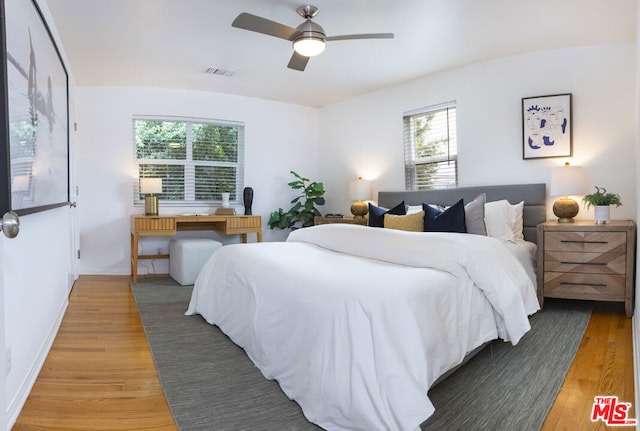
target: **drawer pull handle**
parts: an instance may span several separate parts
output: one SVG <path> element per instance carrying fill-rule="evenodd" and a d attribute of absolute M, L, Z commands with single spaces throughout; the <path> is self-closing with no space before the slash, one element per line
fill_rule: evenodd
<path fill-rule="evenodd" d="M 578 286 L 582 285 L 598 287 L 606 287 L 607 285 L 608 284 L 598 283 L 584 283 L 566 282 L 562 282 L 559 284 L 564 285 L 574 285 Z"/>
<path fill-rule="evenodd" d="M 594 241 L 576 240 L 561 240 L 561 243 L 571 243 L 590 244 L 606 244 L 609 242 L 607 241 Z"/>
<path fill-rule="evenodd" d="M 605 262 L 577 262 L 565 261 L 561 261 L 561 264 L 565 264 L 584 265 L 605 266 L 608 264 Z"/>

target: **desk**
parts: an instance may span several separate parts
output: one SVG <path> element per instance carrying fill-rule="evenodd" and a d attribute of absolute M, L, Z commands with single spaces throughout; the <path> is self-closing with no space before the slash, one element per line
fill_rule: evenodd
<path fill-rule="evenodd" d="M 260 216 L 224 215 L 191 216 L 171 215 L 153 216 L 136 215 L 132 217 L 131 232 L 131 274 L 133 278 L 133 284 L 137 283 L 138 259 L 168 259 L 170 255 L 138 255 L 139 237 L 158 236 L 175 236 L 177 231 L 212 230 L 231 235 L 241 234 L 243 243 L 247 243 L 247 234 L 256 233 L 258 242 L 262 242 L 262 228 Z"/>

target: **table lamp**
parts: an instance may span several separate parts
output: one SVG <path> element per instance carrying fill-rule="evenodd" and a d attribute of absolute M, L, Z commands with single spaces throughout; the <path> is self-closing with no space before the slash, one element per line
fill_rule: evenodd
<path fill-rule="evenodd" d="M 362 219 L 368 214 L 368 205 L 362 201 L 371 199 L 371 183 L 359 177 L 358 179 L 350 182 L 349 193 L 349 198 L 356 201 L 351 206 L 351 213 L 354 215 L 355 219 Z"/>
<path fill-rule="evenodd" d="M 149 216 L 153 216 L 158 215 L 158 199 L 157 194 L 162 192 L 162 178 L 141 178 L 141 184 L 140 188 L 142 194 L 145 194 L 145 215 Z"/>
<path fill-rule="evenodd" d="M 569 195 L 579 195 L 584 194 L 584 176 L 582 167 L 571 167 L 568 162 L 563 166 L 552 169 L 550 192 L 551 196 L 562 196 L 553 203 L 553 212 L 558 218 L 558 223 L 569 223 L 574 221 L 573 218 L 579 213 L 579 204 L 574 200 L 569 198 Z"/>

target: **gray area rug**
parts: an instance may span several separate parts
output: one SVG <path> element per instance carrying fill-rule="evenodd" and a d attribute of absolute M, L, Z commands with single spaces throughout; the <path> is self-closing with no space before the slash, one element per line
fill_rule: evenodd
<path fill-rule="evenodd" d="M 265 379 L 240 348 L 227 338 L 217 327 L 209 325 L 199 316 L 185 316 L 192 288 L 180 286 L 168 277 L 140 282 L 132 288 L 168 403 L 180 430 L 186 431 L 289 430 L 317 430 L 322 429 L 306 421 L 298 405 L 286 397 L 276 382 Z M 547 300 L 544 311 L 531 317 L 532 330 L 515 347 L 500 341 L 493 342 L 448 378 L 430 390 L 429 395 L 436 408 L 436 413 L 421 425 L 421 430 L 539 430 L 554 401 L 577 350 L 591 315 L 591 306 L 589 302 Z"/>

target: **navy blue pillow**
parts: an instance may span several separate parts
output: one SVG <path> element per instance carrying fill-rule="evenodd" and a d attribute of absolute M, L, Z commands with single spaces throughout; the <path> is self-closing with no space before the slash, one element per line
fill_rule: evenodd
<path fill-rule="evenodd" d="M 456 203 L 443 211 L 434 208 L 428 205 L 423 203 L 422 206 L 425 213 L 424 220 L 424 232 L 452 232 L 467 233 L 466 226 L 464 203 L 462 199 Z"/>
<path fill-rule="evenodd" d="M 371 227 L 384 227 L 384 214 L 405 215 L 406 213 L 406 209 L 404 201 L 403 201 L 391 209 L 382 208 L 368 203 L 369 209 L 368 225 Z"/>

